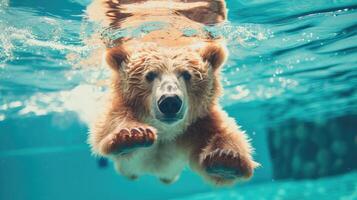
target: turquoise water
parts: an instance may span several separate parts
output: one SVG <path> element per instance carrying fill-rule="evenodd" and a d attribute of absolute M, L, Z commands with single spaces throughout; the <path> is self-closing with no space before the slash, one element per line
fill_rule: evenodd
<path fill-rule="evenodd" d="M 227 112 L 237 120 L 248 133 L 256 150 L 255 158 L 262 164 L 251 181 L 228 188 L 212 188 L 204 182 L 187 168 L 178 183 L 168 186 L 160 184 L 155 178 L 148 176 L 132 182 L 116 175 L 110 164 L 103 160 L 99 161 L 90 155 L 86 140 L 88 130 L 87 125 L 96 115 L 96 109 L 100 104 L 100 99 L 107 89 L 105 83 L 109 75 L 107 69 L 100 67 L 99 50 L 104 47 L 95 42 L 87 42 L 92 32 L 100 32 L 97 25 L 86 21 L 84 11 L 90 0 L 0 0 L 0 200 L 50 199 L 243 199 L 357 199 L 357 53 L 357 0 L 228 0 L 229 23 L 216 27 L 206 27 L 213 33 L 226 38 L 230 54 L 227 64 L 223 69 L 223 81 L 225 92 L 221 102 Z M 158 27 L 147 26 L 125 33 L 137 36 Z M 188 29 L 184 34 L 192 34 Z"/>

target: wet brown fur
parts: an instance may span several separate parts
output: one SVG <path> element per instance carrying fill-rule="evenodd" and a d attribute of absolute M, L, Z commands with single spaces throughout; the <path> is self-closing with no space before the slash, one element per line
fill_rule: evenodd
<path fill-rule="evenodd" d="M 227 54 L 220 41 L 207 37 L 194 36 L 190 37 L 184 37 L 178 33 L 178 27 L 185 26 L 194 28 L 209 24 L 222 23 L 226 18 L 225 2 L 221 0 L 188 0 L 184 2 L 179 0 L 173 1 L 178 3 L 178 10 L 170 10 L 162 8 L 152 11 L 148 9 L 139 9 L 141 4 L 146 6 L 147 0 L 96 0 L 89 9 L 89 16 L 106 24 L 119 28 L 124 28 L 135 24 L 157 19 L 158 16 L 169 21 L 175 19 L 173 26 L 163 30 L 155 31 L 139 39 L 121 39 L 116 42 L 116 46 L 107 49 L 106 62 L 113 71 L 110 103 L 102 117 L 92 126 L 89 141 L 95 154 L 111 157 L 119 163 L 121 158 L 130 159 L 131 153 L 124 156 L 117 156 L 113 151 L 118 140 L 125 143 L 144 140 L 163 145 L 168 144 L 177 147 L 178 153 L 186 155 L 191 168 L 197 171 L 207 180 L 216 184 L 230 184 L 242 178 L 251 178 L 254 168 L 259 165 L 251 159 L 252 149 L 246 136 L 235 123 L 221 108 L 218 103 L 218 99 L 221 93 L 220 74 L 220 68 L 225 62 Z M 145 76 L 149 71 L 168 72 L 179 76 L 181 72 L 187 70 L 192 74 L 192 79 L 186 83 L 189 106 L 188 115 L 184 120 L 177 135 L 169 140 L 163 140 L 157 135 L 159 128 L 150 123 L 150 105 L 151 85 L 145 80 Z M 240 174 L 231 180 L 215 174 L 209 174 L 206 169 L 218 163 L 238 170 Z M 164 165 L 159 152 L 155 156 L 158 170 Z M 160 177 L 163 182 L 169 183 L 173 181 L 164 177 Z M 196 3 L 201 6 L 184 6 L 189 3 Z M 128 175 L 128 177 L 136 177 L 136 175 Z M 194 46 L 195 42 L 202 45 Z M 151 131 L 154 135 L 149 134 Z"/>

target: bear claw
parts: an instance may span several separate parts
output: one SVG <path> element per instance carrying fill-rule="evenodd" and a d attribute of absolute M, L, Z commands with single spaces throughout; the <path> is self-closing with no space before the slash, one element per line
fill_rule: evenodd
<path fill-rule="evenodd" d="M 124 128 L 109 136 L 109 141 L 106 146 L 105 144 L 104 151 L 107 154 L 117 154 L 121 155 L 126 154 L 132 151 L 137 148 L 146 147 L 148 147 L 152 145 L 155 141 L 157 136 L 156 135 L 152 129 L 139 127 L 140 128 L 135 128 L 127 129 L 129 128 Z"/>
<path fill-rule="evenodd" d="M 252 172 L 252 168 L 248 165 L 249 161 L 244 159 L 237 153 L 232 150 L 222 149 L 217 149 L 203 156 L 202 165 L 207 173 L 211 176 L 215 178 L 222 179 L 234 179 L 244 177 L 250 177 Z"/>

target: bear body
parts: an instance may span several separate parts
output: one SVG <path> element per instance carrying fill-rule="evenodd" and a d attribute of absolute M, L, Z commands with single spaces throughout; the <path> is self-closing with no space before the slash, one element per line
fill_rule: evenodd
<path fill-rule="evenodd" d="M 157 142 L 149 148 L 138 149 L 136 153 L 132 155 L 130 159 L 125 160 L 124 162 L 119 159 L 116 163 L 116 169 L 122 174 L 127 177 L 131 179 L 135 179 L 141 175 L 148 174 L 152 174 L 156 176 L 165 183 L 170 183 L 176 180 L 179 176 L 184 167 L 187 165 L 188 158 L 186 153 L 185 155 L 180 148 L 175 142 L 167 142 L 161 143 Z"/>
<path fill-rule="evenodd" d="M 116 169 L 123 175 L 133 180 L 143 174 L 152 174 L 158 177 L 163 183 L 170 183 L 176 180 L 184 167 L 188 164 L 208 181 L 214 184 L 231 184 L 241 179 L 251 178 L 254 168 L 259 165 L 251 158 L 252 149 L 247 137 L 239 128 L 232 118 L 227 115 L 217 103 L 221 92 L 220 75 L 220 68 L 226 60 L 227 52 L 221 39 L 212 38 L 209 33 L 203 31 L 191 36 L 182 35 L 182 30 L 189 28 L 201 30 L 204 26 L 224 22 L 226 18 L 225 2 L 221 0 L 175 0 L 171 1 L 155 0 L 96 0 L 88 9 L 89 18 L 116 29 L 122 29 L 138 26 L 143 23 L 162 21 L 167 22 L 167 26 L 161 29 L 152 31 L 139 38 L 119 38 L 111 42 L 105 53 L 105 62 L 112 70 L 112 79 L 111 96 L 105 113 L 92 125 L 89 137 L 89 142 L 94 153 L 111 158 L 115 163 Z"/>

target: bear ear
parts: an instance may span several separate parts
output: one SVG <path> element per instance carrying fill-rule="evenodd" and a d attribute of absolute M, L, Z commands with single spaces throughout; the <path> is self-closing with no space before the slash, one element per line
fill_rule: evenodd
<path fill-rule="evenodd" d="M 129 53 L 121 46 L 117 46 L 109 49 L 107 49 L 106 56 L 105 58 L 108 65 L 114 70 L 123 70 L 123 64 L 127 62 L 128 61 Z"/>
<path fill-rule="evenodd" d="M 225 48 L 220 45 L 216 44 L 208 44 L 201 52 L 201 54 L 203 61 L 207 62 L 211 65 L 214 70 L 218 69 L 226 60 L 227 56 L 227 52 Z"/>

